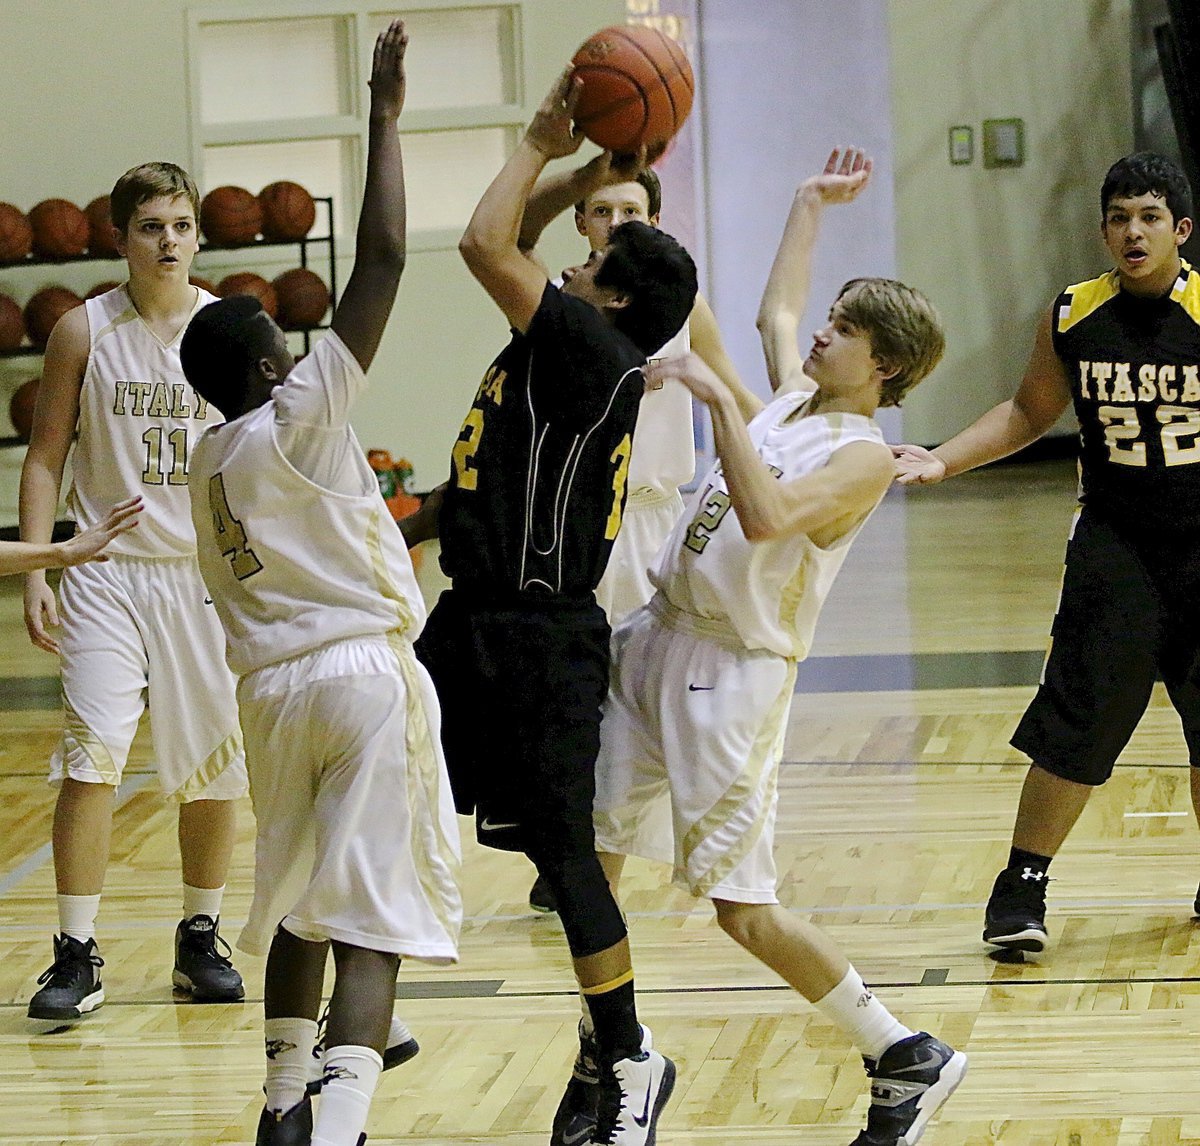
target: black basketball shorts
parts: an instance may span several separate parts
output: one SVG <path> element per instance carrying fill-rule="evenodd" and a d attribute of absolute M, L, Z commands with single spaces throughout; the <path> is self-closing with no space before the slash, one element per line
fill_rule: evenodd
<path fill-rule="evenodd" d="M 1085 508 L 1077 520 L 1066 550 L 1064 581 L 1041 683 L 1010 742 L 1044 770 L 1070 781 L 1095 786 L 1105 782 L 1147 707 L 1156 678 L 1162 679 L 1181 721 L 1192 765 L 1200 764 L 1200 681 L 1196 665 L 1200 642 L 1200 546 L 1186 546 L 1191 555 L 1166 545 L 1136 547 L 1107 521 Z"/>

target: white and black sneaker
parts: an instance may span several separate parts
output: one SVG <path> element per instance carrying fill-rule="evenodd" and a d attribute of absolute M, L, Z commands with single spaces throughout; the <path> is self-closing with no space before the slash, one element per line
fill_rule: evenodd
<path fill-rule="evenodd" d="M 1005 868 L 996 878 L 985 912 L 984 942 L 1004 949 L 1035 953 L 1043 952 L 1049 941 L 1045 923 L 1046 903 L 1046 886 L 1049 880 L 1045 873 L 1027 867 L 1022 870 Z"/>
<path fill-rule="evenodd" d="M 383 1056 L 383 1070 L 387 1071 L 412 1059 L 420 1050 L 419 1044 L 406 1024 L 393 1015 Z M 324 1081 L 323 1060 L 326 1044 L 326 1032 L 329 1009 L 327 1004 L 318 1022 L 318 1033 L 312 1052 L 306 1089 L 309 1095 L 319 1094 Z"/>
<path fill-rule="evenodd" d="M 171 979 L 175 987 L 190 994 L 196 1002 L 235 1002 L 244 999 L 244 986 L 241 976 L 231 963 L 231 947 L 220 937 L 218 920 L 202 913 L 179 921 L 175 936 L 175 961 Z"/>
<path fill-rule="evenodd" d="M 593 1033 L 586 1028 L 584 1022 L 579 1020 L 579 1049 L 570 1079 L 554 1117 L 550 1142 L 551 1146 L 579 1146 L 590 1141 L 597 1119 L 597 1108 L 600 1076 L 599 1049 Z"/>
<path fill-rule="evenodd" d="M 950 1096 L 964 1077 L 967 1067 L 967 1056 L 923 1031 L 892 1045 L 877 1060 L 863 1059 L 871 1084 L 871 1100 L 866 1127 L 850 1146 L 915 1146 L 932 1117 Z"/>
<path fill-rule="evenodd" d="M 99 972 L 105 961 L 98 955 L 94 938 L 89 938 L 86 943 L 66 934 L 53 936 L 54 962 L 37 980 L 40 987 L 29 1003 L 27 1014 L 30 1019 L 61 1024 L 77 1022 L 104 1002 L 105 996 Z"/>
<path fill-rule="evenodd" d="M 652 1048 L 649 1030 L 643 1026 L 643 1049 L 637 1056 L 619 1060 L 607 1069 L 602 1069 L 597 1087 L 596 1121 L 590 1141 L 597 1146 L 654 1146 L 658 1119 L 674 1088 L 676 1070 L 673 1062 Z"/>

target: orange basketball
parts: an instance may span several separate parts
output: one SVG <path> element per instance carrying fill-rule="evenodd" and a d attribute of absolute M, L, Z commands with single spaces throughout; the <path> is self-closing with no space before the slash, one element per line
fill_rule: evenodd
<path fill-rule="evenodd" d="M 88 252 L 92 254 L 107 257 L 116 257 L 118 253 L 113 232 L 110 205 L 110 196 L 106 194 L 93 199 L 84 210 L 88 220 L 89 228 Z"/>
<path fill-rule="evenodd" d="M 608 151 L 633 152 L 643 145 L 650 147 L 665 144 L 676 134 L 691 110 L 695 80 L 688 59 L 678 43 L 659 30 L 641 25 L 608 27 L 593 35 L 580 47 L 573 58 L 574 74 L 583 83 L 573 120 L 588 138 Z"/>
<path fill-rule="evenodd" d="M 274 287 L 262 276 L 253 272 L 239 272 L 227 276 L 219 283 L 216 293 L 222 298 L 240 294 L 248 295 L 257 298 L 269 316 L 275 319 L 278 309 L 278 301 Z"/>
<path fill-rule="evenodd" d="M 87 249 L 90 236 L 88 219 L 84 212 L 73 203 L 64 199 L 52 198 L 36 204 L 28 214 L 33 233 L 33 249 L 39 255 L 49 258 L 75 258 Z"/>
<path fill-rule="evenodd" d="M 21 344 L 25 335 L 25 326 L 21 309 L 13 299 L 5 294 L 0 294 L 0 351 L 7 351 L 16 350 Z"/>
<path fill-rule="evenodd" d="M 217 285 L 205 278 L 198 276 L 189 276 L 189 283 L 213 295 L 218 295 L 218 290 Z"/>
<path fill-rule="evenodd" d="M 120 283 L 114 280 L 105 280 L 93 286 L 85 295 L 85 301 L 97 297 L 110 291 L 121 285 Z"/>
<path fill-rule="evenodd" d="M 24 319 L 31 340 L 38 348 L 44 348 L 55 325 L 63 315 L 83 302 L 79 296 L 65 287 L 55 285 L 40 290 L 30 298 L 24 309 Z"/>
<path fill-rule="evenodd" d="M 263 222 L 263 211 L 256 196 L 244 188 L 228 185 L 214 188 L 202 199 L 200 217 L 200 228 L 210 243 L 218 245 L 235 245 L 252 243 L 261 230 Z"/>
<path fill-rule="evenodd" d="M 278 300 L 278 323 L 285 329 L 301 329 L 314 327 L 320 323 L 330 305 L 331 297 L 329 288 L 319 276 L 310 270 L 302 268 L 293 268 L 277 277 L 273 283 Z"/>
<path fill-rule="evenodd" d="M 263 188 L 258 197 L 263 213 L 262 233 L 265 239 L 276 241 L 296 241 L 306 236 L 315 222 L 316 206 L 312 196 L 303 186 L 291 181 L 277 181 Z"/>
<path fill-rule="evenodd" d="M 12 395 L 9 408 L 10 419 L 17 435 L 26 444 L 31 438 L 39 378 L 33 378 L 22 384 Z"/>
<path fill-rule="evenodd" d="M 26 215 L 11 204 L 0 201 L 0 262 L 8 262 L 23 259 L 31 252 L 33 236 L 32 228 Z"/>

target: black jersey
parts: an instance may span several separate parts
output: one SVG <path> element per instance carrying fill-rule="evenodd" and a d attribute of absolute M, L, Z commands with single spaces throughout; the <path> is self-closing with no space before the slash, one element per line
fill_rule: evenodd
<path fill-rule="evenodd" d="M 1171 292 L 1159 298 L 1142 298 L 1121 290 L 1117 272 L 1067 288 L 1055 302 L 1053 346 L 1064 363 L 1080 428 L 1081 491 L 1084 502 L 1132 534 L 1150 536 L 1200 530 L 1200 275 L 1185 262 Z"/>
<path fill-rule="evenodd" d="M 602 575 L 621 522 L 633 435 L 643 388 L 644 355 L 595 308 L 548 283 L 527 332 L 515 335 L 485 374 L 453 450 L 452 476 L 439 521 L 443 570 L 457 585 L 502 594 L 523 592 L 577 595 L 592 592 Z"/>

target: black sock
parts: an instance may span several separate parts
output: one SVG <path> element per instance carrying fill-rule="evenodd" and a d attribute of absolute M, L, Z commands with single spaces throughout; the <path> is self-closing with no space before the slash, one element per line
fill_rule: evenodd
<path fill-rule="evenodd" d="M 583 994 L 592 1018 L 601 1061 L 608 1064 L 641 1054 L 641 1028 L 636 1015 L 634 985 L 631 979 L 622 985 L 601 994 Z"/>
<path fill-rule="evenodd" d="M 1039 874 L 1044 878 L 1054 857 L 1043 856 L 1014 847 L 1010 851 L 1007 869 L 1023 874 L 1029 872 L 1031 879 Z"/>

